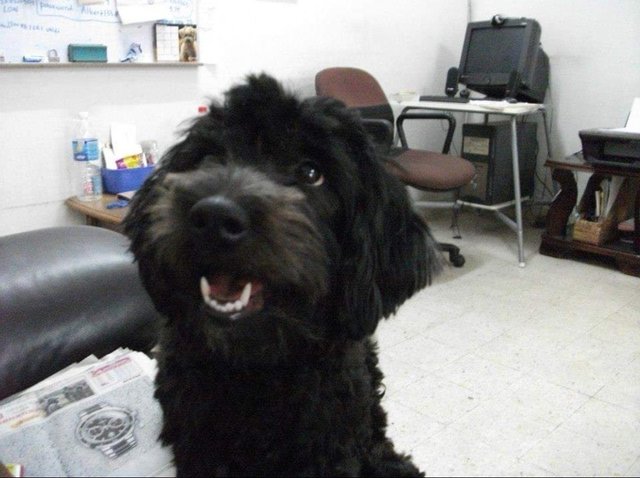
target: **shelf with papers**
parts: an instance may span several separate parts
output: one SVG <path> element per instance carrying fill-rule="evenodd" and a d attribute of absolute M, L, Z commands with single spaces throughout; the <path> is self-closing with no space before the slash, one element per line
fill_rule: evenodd
<path fill-rule="evenodd" d="M 546 229 L 541 238 L 540 253 L 548 256 L 565 258 L 573 256 L 587 255 L 615 264 L 619 270 L 626 274 L 640 277 L 640 169 L 610 167 L 590 164 L 581 157 L 574 156 L 561 160 L 550 160 L 545 164 L 553 170 L 553 179 L 560 184 L 560 191 L 554 199 L 546 219 Z M 597 188 L 611 176 L 625 178 L 625 190 L 620 192 L 620 196 L 615 198 L 613 208 L 622 208 L 633 213 L 633 229 L 630 233 L 619 234 L 617 230 L 617 217 L 613 215 L 598 219 L 588 217 L 591 209 L 596 204 L 595 196 Z M 577 186 L 574 176 L 575 171 L 592 173 L 579 204 Z M 569 225 L 569 219 L 577 203 L 581 216 L 573 226 Z M 615 229 L 599 236 L 599 227 L 611 227 Z M 613 224 L 604 224 L 608 217 Z M 577 228 L 584 228 L 578 234 Z"/>
<path fill-rule="evenodd" d="M 191 68 L 205 65 L 199 62 L 138 62 L 126 63 L 104 62 L 66 62 L 56 63 L 42 62 L 40 63 L 0 63 L 0 70 L 5 69 L 51 69 L 61 68 L 65 69 L 80 68 Z"/>

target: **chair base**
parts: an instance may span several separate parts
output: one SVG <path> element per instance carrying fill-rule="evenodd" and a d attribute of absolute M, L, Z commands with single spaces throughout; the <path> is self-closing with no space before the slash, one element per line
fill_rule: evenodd
<path fill-rule="evenodd" d="M 449 260 L 454 267 L 461 267 L 465 264 L 465 260 L 464 256 L 460 252 L 460 248 L 452 244 L 446 243 L 438 243 L 438 249 L 444 252 L 448 252 L 449 256 Z"/>

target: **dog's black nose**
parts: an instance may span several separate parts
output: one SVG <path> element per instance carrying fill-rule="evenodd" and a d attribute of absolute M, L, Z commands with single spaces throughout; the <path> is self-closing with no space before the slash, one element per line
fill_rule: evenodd
<path fill-rule="evenodd" d="M 212 196 L 200 200 L 191 208 L 190 217 L 192 228 L 201 233 L 229 244 L 236 243 L 243 239 L 247 233 L 249 228 L 249 218 L 245 210 L 235 202 L 225 197 L 219 196 Z"/>

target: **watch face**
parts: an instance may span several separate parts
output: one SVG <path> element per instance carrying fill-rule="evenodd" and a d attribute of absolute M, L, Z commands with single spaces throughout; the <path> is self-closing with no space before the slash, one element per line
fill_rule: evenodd
<path fill-rule="evenodd" d="M 133 431 L 134 423 L 135 419 L 133 413 L 124 408 L 107 406 L 96 410 L 92 407 L 87 415 L 83 417 L 76 431 L 77 436 L 83 444 L 92 448 L 109 445 L 116 443 L 126 435 Z"/>

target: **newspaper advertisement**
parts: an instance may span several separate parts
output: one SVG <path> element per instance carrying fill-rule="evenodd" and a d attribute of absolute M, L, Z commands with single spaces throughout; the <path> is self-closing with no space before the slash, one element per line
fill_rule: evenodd
<path fill-rule="evenodd" d="M 99 360 L 92 356 L 69 367 L 31 388 L 0 402 L 0 462 L 20 465 L 25 476 L 175 476 L 170 449 L 162 446 L 158 439 L 162 424 L 162 412 L 154 396 L 155 361 L 143 353 L 120 349 Z"/>

